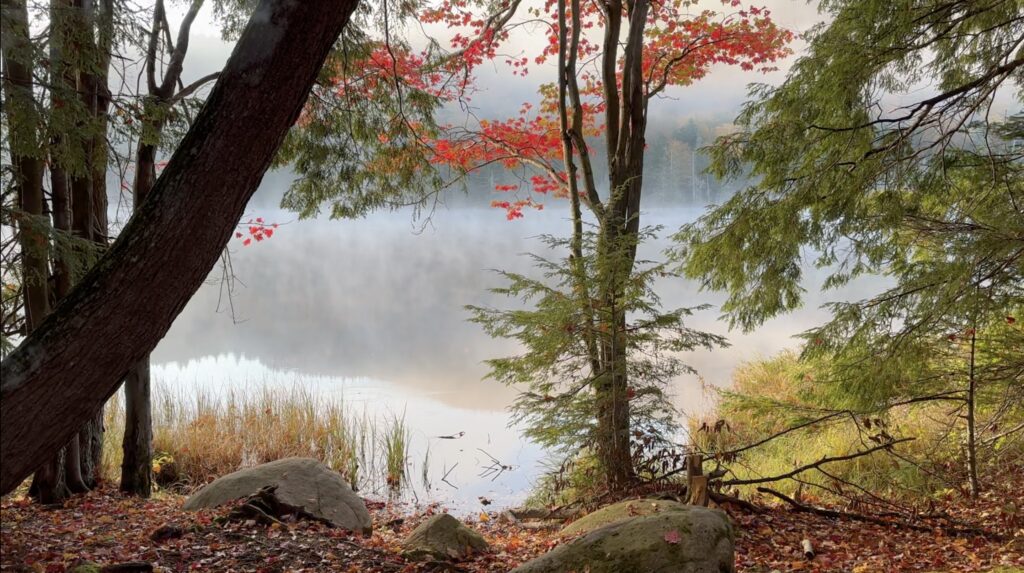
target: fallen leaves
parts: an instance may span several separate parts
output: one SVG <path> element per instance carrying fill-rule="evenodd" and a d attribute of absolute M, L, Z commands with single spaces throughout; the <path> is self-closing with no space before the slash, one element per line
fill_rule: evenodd
<path fill-rule="evenodd" d="M 401 573 L 437 570 L 438 564 L 408 561 L 401 556 L 400 541 L 425 518 L 443 509 L 433 505 L 418 509 L 376 501 L 367 502 L 377 528 L 371 537 L 363 537 L 309 521 L 287 519 L 271 528 L 253 522 L 225 520 L 232 508 L 194 513 L 181 510 L 182 497 L 164 494 L 149 500 L 125 497 L 111 487 L 72 498 L 60 509 L 46 509 L 17 496 L 2 499 L 0 570 L 66 572 L 82 561 L 110 564 L 144 561 L 157 565 L 156 571 L 257 571 L 262 572 L 345 571 Z M 987 571 L 997 567 L 1024 567 L 1024 522 L 1020 519 L 1021 493 L 1008 478 L 977 501 L 953 499 L 939 508 L 957 519 L 987 528 L 1000 536 L 953 537 L 940 530 L 921 532 L 860 522 L 837 520 L 775 508 L 759 515 L 730 510 L 737 531 L 736 554 L 737 572 L 793 571 L 874 573 L 883 572 Z M 456 570 L 470 572 L 504 572 L 557 546 L 561 541 L 553 532 L 525 528 L 521 524 L 482 513 L 473 525 L 490 543 L 493 550 L 458 563 Z M 672 529 L 663 534 L 664 543 L 682 544 L 684 533 Z M 804 538 L 813 542 L 814 556 L 808 560 L 801 545 Z"/>

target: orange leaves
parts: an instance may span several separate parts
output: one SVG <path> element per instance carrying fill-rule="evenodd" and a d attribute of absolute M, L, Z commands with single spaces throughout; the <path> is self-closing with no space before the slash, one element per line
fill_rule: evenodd
<path fill-rule="evenodd" d="M 648 92 L 656 92 L 673 85 L 684 86 L 704 77 L 715 64 L 737 65 L 745 70 L 770 71 L 774 69 L 770 64 L 788 55 L 790 51 L 787 46 L 794 36 L 791 32 L 775 25 L 767 9 L 752 7 L 725 16 L 706 10 L 695 16 L 688 17 L 670 2 L 652 7 L 652 15 L 649 25 L 650 40 L 644 48 L 643 69 L 648 82 Z M 732 2 L 733 7 L 739 6 L 739 2 Z"/>
<path fill-rule="evenodd" d="M 508 201 L 492 201 L 491 206 L 497 208 L 506 209 L 506 217 L 509 221 L 524 217 L 522 211 L 525 208 L 532 208 L 536 210 L 543 210 L 543 204 L 535 203 L 529 198 L 512 202 Z"/>

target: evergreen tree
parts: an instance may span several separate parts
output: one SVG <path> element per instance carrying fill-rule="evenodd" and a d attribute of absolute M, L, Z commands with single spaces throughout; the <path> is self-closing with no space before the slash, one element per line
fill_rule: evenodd
<path fill-rule="evenodd" d="M 632 468 L 652 472 L 675 469 L 682 460 L 672 447 L 677 415 L 670 402 L 672 381 L 682 374 L 695 372 L 681 360 L 680 353 L 726 346 L 725 338 L 686 327 L 685 318 L 707 306 L 664 311 L 652 286 L 654 279 L 669 275 L 665 265 L 638 259 L 613 306 L 605 305 L 601 287 L 593 277 L 602 276 L 602 265 L 619 265 L 617 258 L 631 259 L 634 246 L 623 243 L 619 251 L 601 256 L 596 232 L 583 232 L 580 261 L 572 253 L 574 240 L 546 236 L 540 237 L 551 250 L 567 253 L 558 260 L 530 254 L 542 279 L 509 272 L 499 272 L 508 284 L 492 291 L 523 302 L 528 308 L 506 309 L 471 307 L 473 319 L 491 336 L 518 340 L 525 352 L 515 356 L 488 360 L 490 378 L 521 390 L 511 409 L 514 421 L 524 423 L 526 435 L 535 442 L 570 457 L 582 451 L 596 452 L 600 445 L 596 384 L 603 373 L 593 362 L 593 348 L 624 344 L 629 381 L 627 392 Z M 612 331 L 610 316 L 624 315 L 629 319 L 618 332 Z M 657 229 L 642 229 L 637 236 L 639 241 L 652 239 Z"/>
<path fill-rule="evenodd" d="M 1024 300 L 1024 164 L 1019 140 L 1024 134 L 1022 118 L 995 112 L 1002 101 L 1022 102 L 1024 79 L 1024 25 L 1018 3 L 998 1 L 869 1 L 835 0 L 821 4 L 832 22 L 809 33 L 810 47 L 780 87 L 756 86 L 738 121 L 740 132 L 720 139 L 713 150 L 713 169 L 720 175 L 740 175 L 748 166 L 759 181 L 677 234 L 682 270 L 708 288 L 729 293 L 724 308 L 732 324 L 748 330 L 802 304 L 802 267 L 807 261 L 829 271 L 823 288 L 835 288 L 861 276 L 882 276 L 889 285 L 865 300 L 830 304 L 831 321 L 806 333 L 805 356 L 829 358 L 830 375 L 818 385 L 840 407 L 873 409 L 909 399 L 950 401 L 963 425 L 962 451 L 971 493 L 979 491 L 978 447 L 1022 419 L 1024 355 L 1020 350 L 1024 335 L 1015 320 Z M 977 419 L 982 404 L 988 417 Z"/>

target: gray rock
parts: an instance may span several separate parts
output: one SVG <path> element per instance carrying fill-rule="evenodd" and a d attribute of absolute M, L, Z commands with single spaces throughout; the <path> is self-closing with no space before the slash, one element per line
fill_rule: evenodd
<path fill-rule="evenodd" d="M 684 506 L 650 515 L 626 518 L 593 530 L 513 570 L 513 573 L 616 573 L 633 572 L 656 573 L 734 573 L 734 533 L 725 512 L 694 506 Z"/>
<path fill-rule="evenodd" d="M 481 535 L 468 527 L 452 516 L 446 513 L 433 516 L 422 523 L 412 531 L 402 544 L 406 556 L 415 559 L 425 557 L 430 557 L 441 560 L 452 559 L 463 559 L 477 552 L 486 551 L 490 546 Z"/>
<path fill-rule="evenodd" d="M 687 511 L 688 506 L 674 501 L 651 499 L 640 499 L 624 501 L 607 506 L 579 518 L 562 529 L 561 534 L 566 536 L 589 532 L 609 524 L 632 517 L 653 515 L 670 511 Z"/>
<path fill-rule="evenodd" d="M 274 494 L 280 502 L 302 510 L 337 527 L 369 534 L 373 529 L 370 515 L 363 500 L 351 490 L 340 475 L 315 459 L 294 457 L 278 460 L 250 468 L 243 469 L 221 477 L 202 488 L 185 501 L 184 510 L 195 510 L 214 507 L 255 494 L 266 486 L 276 486 Z"/>

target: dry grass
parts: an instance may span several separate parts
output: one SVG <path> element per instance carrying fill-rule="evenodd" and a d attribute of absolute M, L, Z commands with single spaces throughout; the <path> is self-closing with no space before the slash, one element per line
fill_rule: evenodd
<path fill-rule="evenodd" d="M 963 485 L 962 445 L 965 431 L 962 420 L 950 416 L 948 404 L 932 402 L 901 407 L 870 417 L 870 427 L 864 426 L 865 417 L 842 416 L 826 424 L 817 424 L 781 437 L 744 453 L 727 465 L 741 479 L 780 475 L 828 456 L 849 454 L 867 449 L 879 443 L 871 441 L 873 434 L 882 432 L 897 437 L 914 439 L 892 447 L 899 457 L 883 452 L 829 465 L 825 468 L 831 475 L 893 498 L 918 499 L 948 492 Z M 694 445 L 704 451 L 715 452 L 726 451 L 755 442 L 822 414 L 819 405 L 804 398 L 817 379 L 815 368 L 800 362 L 794 353 L 785 352 L 773 357 L 744 363 L 734 371 L 732 394 L 724 396 L 717 409 L 705 418 L 689 420 L 689 434 Z M 997 473 L 999 464 L 1016 458 L 1024 449 L 1024 443 L 1007 444 L 1005 451 L 983 450 L 979 452 L 982 473 Z M 830 476 L 813 470 L 799 475 L 811 491 L 824 492 L 819 486 L 832 488 L 837 481 Z M 801 486 L 795 481 L 788 480 L 772 487 L 791 494 Z M 744 487 L 745 493 L 753 493 L 755 487 Z M 729 425 L 715 428 L 720 419 Z"/>
<path fill-rule="evenodd" d="M 197 385 L 188 385 L 172 388 L 158 382 L 153 388 L 154 469 L 158 482 L 188 489 L 196 487 L 235 470 L 286 457 L 299 456 L 316 458 L 337 471 L 356 489 L 377 487 L 381 484 L 400 485 L 409 455 L 409 431 L 402 415 L 372 419 L 365 413 L 355 413 L 340 400 L 325 396 L 309 386 L 274 387 L 265 385 L 242 391 L 234 390 L 218 395 Z M 119 392 L 107 405 L 104 474 L 111 479 L 119 478 L 124 410 Z"/>

